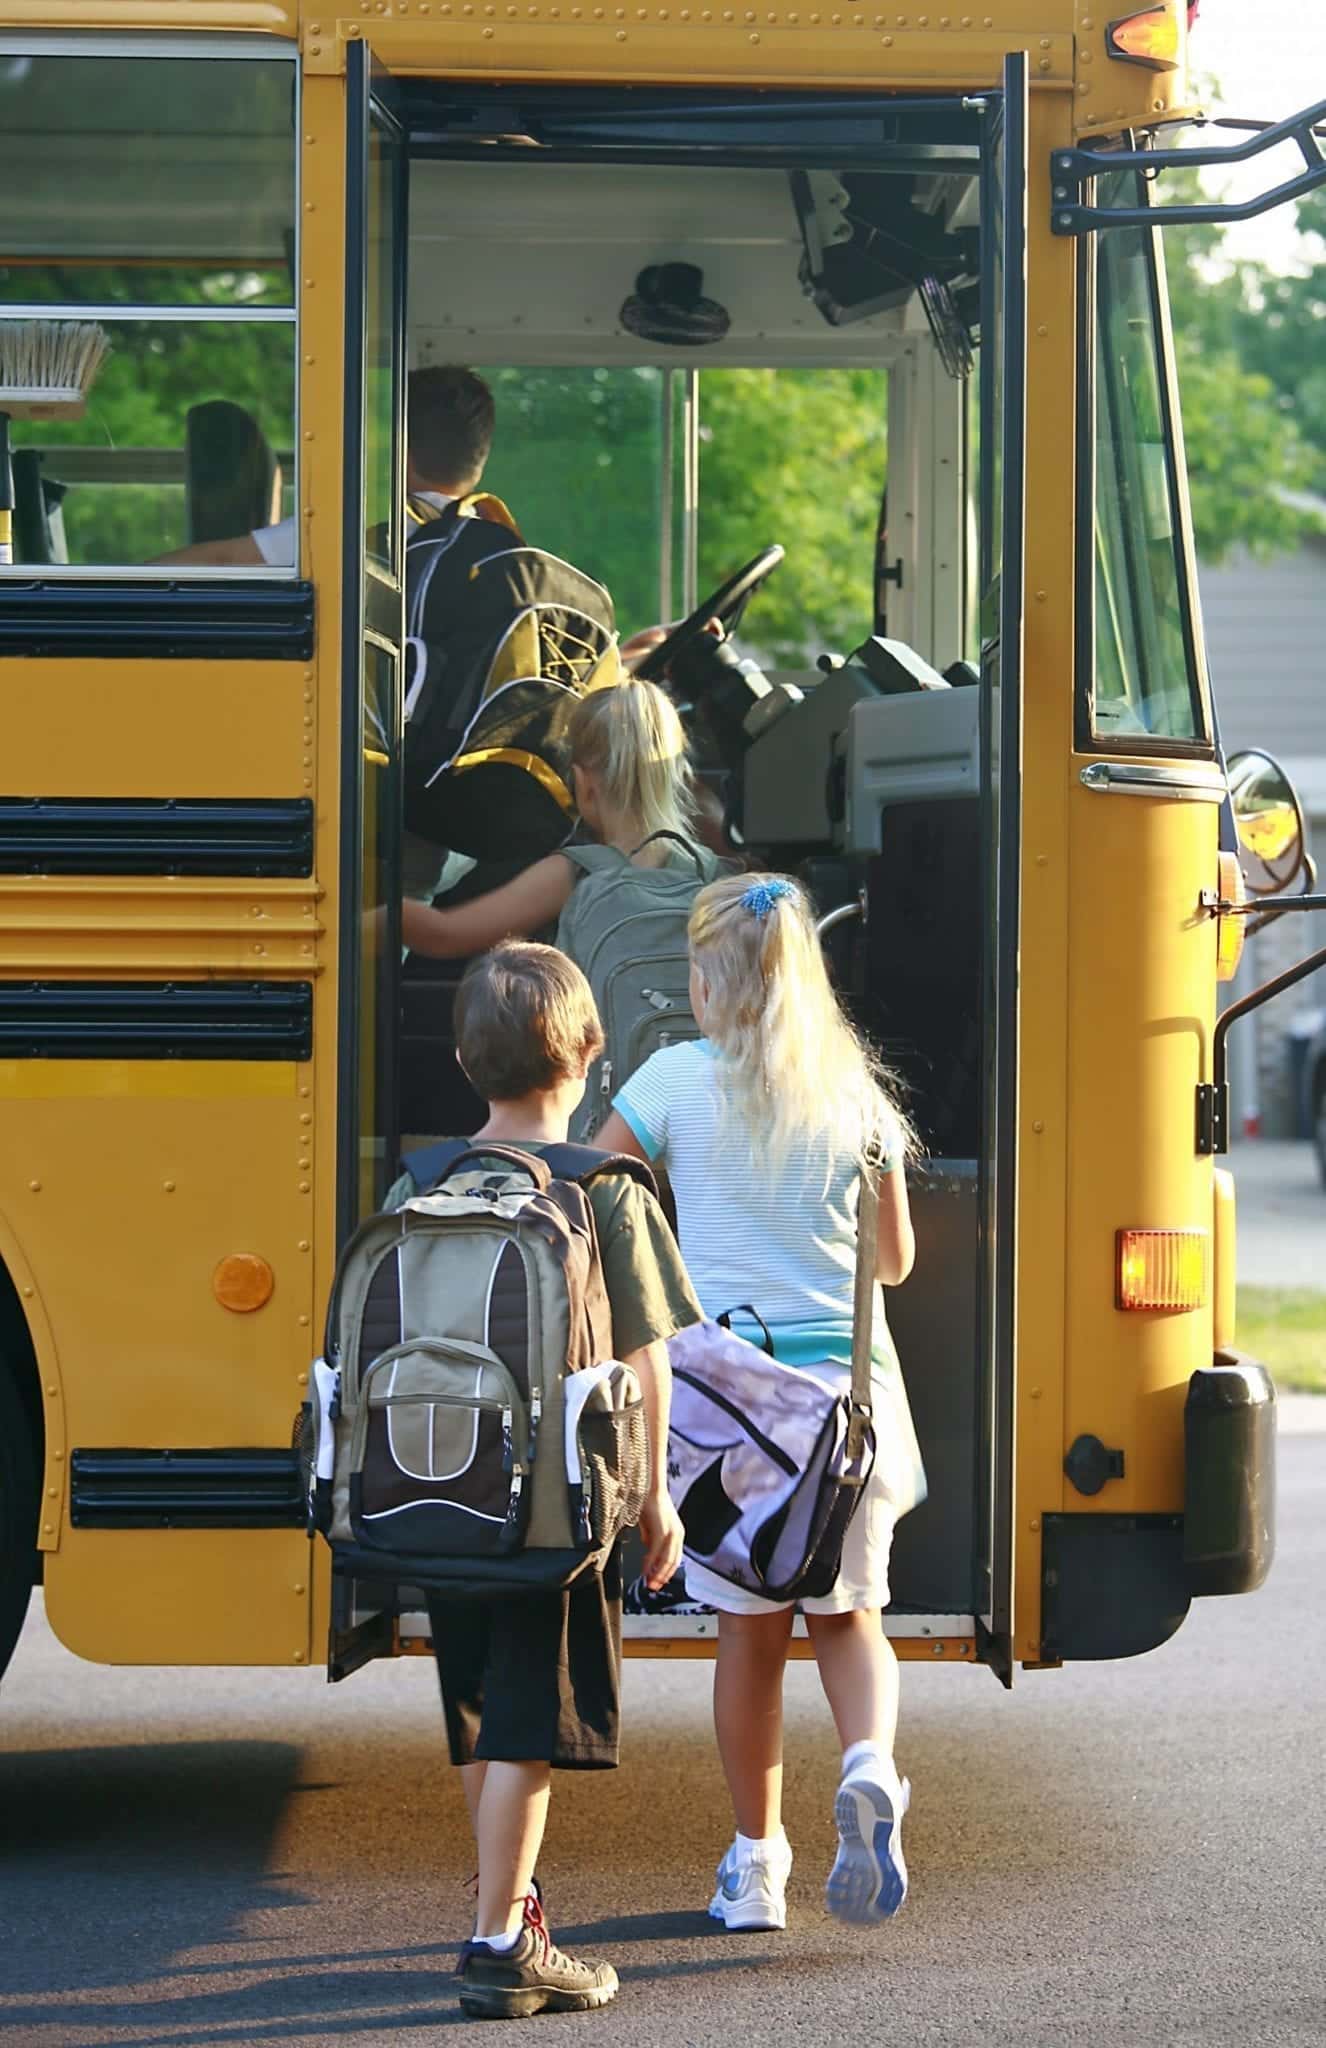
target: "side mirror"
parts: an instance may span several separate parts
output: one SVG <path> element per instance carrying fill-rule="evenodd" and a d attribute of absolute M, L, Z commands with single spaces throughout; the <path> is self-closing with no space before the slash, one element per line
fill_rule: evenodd
<path fill-rule="evenodd" d="M 1229 787 L 1239 841 L 1245 882 L 1250 894 L 1257 897 L 1277 895 L 1288 888 L 1304 868 L 1306 857 L 1306 834 L 1300 802 L 1291 781 L 1279 763 L 1259 749 L 1232 754 L 1227 763 Z"/>

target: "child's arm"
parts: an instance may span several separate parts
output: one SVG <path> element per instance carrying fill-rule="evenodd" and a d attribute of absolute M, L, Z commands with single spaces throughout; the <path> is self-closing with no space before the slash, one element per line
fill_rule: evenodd
<path fill-rule="evenodd" d="M 624 1154 L 648 1163 L 653 1163 L 637 1135 L 618 1110 L 613 1109 L 598 1130 L 595 1141 L 598 1148 L 607 1152 Z"/>
<path fill-rule="evenodd" d="M 672 1577 L 682 1560 L 683 1527 L 667 1490 L 667 1446 L 671 1396 L 671 1368 L 665 1343 L 653 1342 L 628 1354 L 623 1361 L 634 1369 L 641 1383 L 650 1456 L 650 1487 L 640 1514 L 640 1529 L 644 1550 L 644 1577 L 651 1590 L 659 1589 Z"/>
<path fill-rule="evenodd" d="M 506 937 L 529 937 L 554 921 L 569 900 L 576 877 L 571 863 L 557 853 L 540 860 L 505 885 L 454 908 L 436 908 L 408 898 L 402 904 L 402 943 L 410 950 L 429 957 L 464 958 L 485 952 Z"/>
<path fill-rule="evenodd" d="M 877 1235 L 877 1279 L 885 1285 L 900 1285 L 914 1268 L 915 1242 L 904 1171 L 900 1162 L 896 1167 L 878 1174 L 879 1193 Z"/>

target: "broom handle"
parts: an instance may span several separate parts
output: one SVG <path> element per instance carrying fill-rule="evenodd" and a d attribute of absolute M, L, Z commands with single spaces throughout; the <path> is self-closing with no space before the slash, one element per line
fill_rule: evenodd
<path fill-rule="evenodd" d="M 0 567 L 13 565 L 13 536 L 14 488 L 9 439 L 9 415 L 0 411 Z"/>

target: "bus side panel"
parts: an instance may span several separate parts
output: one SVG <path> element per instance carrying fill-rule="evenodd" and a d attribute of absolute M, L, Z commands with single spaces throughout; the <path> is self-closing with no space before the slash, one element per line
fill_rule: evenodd
<path fill-rule="evenodd" d="M 1198 910 L 1199 891 L 1216 885 L 1218 810 L 1213 803 L 1093 793 L 1076 783 L 1071 798 L 1072 868 L 1077 909 L 1071 935 L 1069 1025 L 1071 1067 L 1064 1446 L 1088 1435 L 1122 1458 L 1122 1472 L 1089 1495 L 1064 1476 L 1060 1506 L 1068 1526 L 1056 1530 L 1060 1636 L 1079 1628 L 1066 1575 L 1083 1584 L 1109 1582 L 1120 1636 L 1110 1642 L 1108 1615 L 1082 1654 L 1124 1655 L 1165 1639 L 1185 1613 L 1181 1521 L 1184 1505 L 1184 1402 L 1190 1375 L 1213 1356 L 1213 1302 L 1185 1311 L 1122 1311 L 1116 1305 L 1116 1233 L 1125 1227 L 1212 1229 L 1212 1165 L 1195 1151 L 1195 1090 L 1208 1070 L 1216 984 L 1216 924 Z"/>
<path fill-rule="evenodd" d="M 65 1644 L 84 1656 L 106 1661 L 302 1661 L 307 1654 L 307 1542 L 284 1507 L 285 1528 L 245 1528 L 244 1483 L 221 1471 L 215 1529 L 168 1527 L 171 1465 L 142 1459 L 138 1481 L 98 1482 L 70 1478 L 97 1452 L 263 1451 L 275 1466 L 288 1449 L 310 1347 L 311 1301 L 305 1069 L 290 1063 L 52 1062 L 6 1062 L 0 1070 L 12 1180 L 5 1197 L 49 1324 L 55 1371 L 42 1374 L 49 1434 L 67 1453 L 49 1466 L 43 1525 L 59 1510 L 44 1573 L 49 1617 Z M 259 1256 L 273 1269 L 274 1291 L 264 1307 L 242 1314 L 220 1306 L 212 1282 L 221 1260 L 238 1252 Z"/>

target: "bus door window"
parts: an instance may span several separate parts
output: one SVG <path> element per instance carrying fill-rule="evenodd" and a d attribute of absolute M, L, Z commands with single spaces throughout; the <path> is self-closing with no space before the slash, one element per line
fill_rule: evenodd
<path fill-rule="evenodd" d="M 25 194 L 7 225 L 0 275 L 0 318 L 95 320 L 111 345 L 79 418 L 12 422 L 20 507 L 16 564 L 118 570 L 197 546 L 199 563 L 228 565 L 225 527 L 275 529 L 295 512 L 295 67 L 292 59 L 232 38 L 204 56 L 34 55 L 12 58 L 0 71 L 0 157 L 10 189 Z M 295 568 L 293 523 L 266 551 L 239 554 L 245 566 Z"/>
<path fill-rule="evenodd" d="M 1140 736 L 1195 744 L 1206 737 L 1196 676 L 1173 468 L 1176 453 L 1168 426 L 1153 236 L 1147 229 L 1119 228 L 1094 237 L 1094 417 L 1087 473 L 1094 467 L 1094 491 L 1083 535 L 1094 535 L 1095 622 L 1090 680 L 1092 737 L 1097 740 Z"/>

